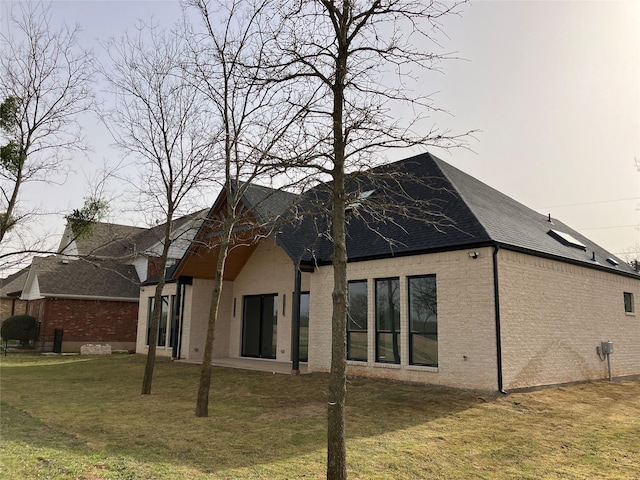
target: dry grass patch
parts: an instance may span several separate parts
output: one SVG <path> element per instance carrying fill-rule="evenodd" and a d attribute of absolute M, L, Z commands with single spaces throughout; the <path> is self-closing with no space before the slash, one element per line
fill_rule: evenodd
<path fill-rule="evenodd" d="M 290 376 L 219 368 L 214 369 L 209 419 L 194 417 L 199 366 L 161 361 L 157 365 L 152 396 L 139 395 L 145 359 L 140 356 L 82 357 L 48 357 L 15 355 L 0 359 L 2 387 L 2 438 L 0 442 L 0 478 L 109 479 L 269 479 L 320 478 L 324 476 L 326 422 L 325 417 L 327 375 Z M 402 479 L 427 478 L 457 479 L 462 478 L 559 478 L 640 478 L 640 382 L 611 383 L 601 382 L 510 395 L 502 397 L 452 389 L 352 377 L 348 387 L 347 411 L 348 461 L 350 477 Z"/>

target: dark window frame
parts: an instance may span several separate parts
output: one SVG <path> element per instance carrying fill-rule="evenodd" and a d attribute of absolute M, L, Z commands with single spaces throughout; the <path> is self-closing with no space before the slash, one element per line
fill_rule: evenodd
<path fill-rule="evenodd" d="M 173 348 L 174 332 L 175 326 L 173 321 L 174 317 L 174 308 L 176 295 L 161 295 L 161 303 L 167 302 L 166 317 L 164 327 L 164 335 L 161 335 L 160 328 L 162 326 L 164 309 L 161 307 L 161 316 L 158 328 L 157 347 L 169 348 Z M 151 296 L 148 300 L 147 331 L 146 342 L 146 346 L 149 346 L 149 341 L 151 326 L 151 318 L 153 311 L 153 307 L 155 296 Z M 169 343 L 167 346 L 167 338 Z"/>
<path fill-rule="evenodd" d="M 436 274 L 428 274 L 424 275 L 407 276 L 407 297 L 408 307 L 407 312 L 408 316 L 409 350 L 409 365 L 436 367 L 437 368 L 439 363 L 437 350 L 438 346 L 438 335 L 437 330 L 438 324 L 437 301 L 437 278 Z M 415 351 L 414 346 L 416 336 L 435 335 L 422 332 L 414 331 L 412 319 L 413 312 L 412 305 L 412 280 L 428 279 L 426 278 L 433 279 L 433 285 L 435 296 L 435 313 L 433 309 L 429 309 L 435 314 L 435 323 L 436 361 L 435 363 L 419 362 L 414 359 L 414 355 Z"/>
<path fill-rule="evenodd" d="M 623 292 L 623 297 L 625 313 L 635 313 L 634 296 L 632 292 Z"/>
<path fill-rule="evenodd" d="M 368 308 L 368 280 L 363 279 L 361 280 L 354 280 L 348 281 L 347 294 L 349 299 L 348 306 L 346 326 L 346 330 L 347 360 L 366 362 L 368 361 L 368 325 L 369 321 Z M 349 286 L 353 284 L 364 284 L 365 302 L 365 309 L 364 328 L 355 329 L 350 327 L 354 322 L 350 321 L 351 315 L 350 315 L 353 302 L 351 300 Z M 351 347 L 353 343 L 352 338 L 352 334 L 356 335 L 360 335 L 364 334 L 366 339 L 367 339 L 364 357 L 358 357 L 353 354 Z"/>
<path fill-rule="evenodd" d="M 299 343 L 299 362 L 308 362 L 308 349 L 309 345 L 308 342 L 309 338 L 308 334 L 309 324 L 310 302 L 310 291 L 301 291 L 300 294 L 300 320 Z M 306 324 L 307 332 L 305 337 L 302 332 L 303 328 L 305 327 L 303 317 L 304 319 L 303 310 L 304 312 L 303 305 L 305 302 L 301 301 L 304 296 L 306 296 Z"/>
<path fill-rule="evenodd" d="M 278 321 L 280 316 L 279 293 L 269 293 L 267 294 L 259 294 L 243 295 L 242 301 L 241 354 L 242 357 L 254 358 L 277 359 L 277 335 Z M 248 337 L 251 333 L 255 334 L 255 331 L 251 332 L 247 331 L 248 325 L 247 313 L 248 303 L 251 299 L 260 299 L 260 317 L 258 321 L 257 353 L 247 353 L 248 349 L 254 345 L 251 345 L 256 339 Z M 265 300 L 271 301 L 271 323 L 266 322 L 265 311 Z M 271 334 L 265 338 L 266 328 L 270 328 Z M 270 338 L 270 344 L 264 344 L 266 338 Z"/>
<path fill-rule="evenodd" d="M 388 277 L 384 278 L 375 278 L 375 294 L 374 292 L 375 302 L 375 359 L 377 363 L 401 364 L 401 299 L 400 290 L 401 286 L 400 277 Z M 387 282 L 386 287 L 389 288 L 389 282 L 394 282 L 397 287 L 396 292 L 391 292 L 394 297 L 392 306 L 396 307 L 392 312 L 392 318 L 385 321 L 394 327 L 390 329 L 381 329 L 380 326 L 381 315 L 379 307 L 379 286 L 380 282 Z M 391 342 L 393 357 L 390 361 L 380 356 L 381 340 L 382 336 L 386 336 L 391 334 Z M 397 292 L 397 300 L 394 298 Z"/>

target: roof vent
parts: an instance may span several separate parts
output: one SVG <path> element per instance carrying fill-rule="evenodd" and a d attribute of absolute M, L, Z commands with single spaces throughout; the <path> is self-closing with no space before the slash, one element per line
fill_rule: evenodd
<path fill-rule="evenodd" d="M 561 243 L 567 246 L 580 249 L 586 252 L 587 247 L 582 243 L 576 239 L 571 235 L 567 233 L 551 229 L 547 233 L 555 239 Z"/>
<path fill-rule="evenodd" d="M 617 267 L 619 264 L 619 262 L 612 258 L 607 258 L 606 261 L 610 264 Z"/>
<path fill-rule="evenodd" d="M 549 212 L 548 217 L 548 222 L 552 224 L 553 224 L 552 217 L 551 219 L 551 215 Z"/>

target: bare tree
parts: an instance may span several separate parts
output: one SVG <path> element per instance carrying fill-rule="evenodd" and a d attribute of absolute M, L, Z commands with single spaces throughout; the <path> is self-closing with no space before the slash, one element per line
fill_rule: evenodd
<path fill-rule="evenodd" d="M 78 41 L 79 27 L 70 28 L 66 26 L 52 27 L 49 8 L 42 3 L 20 2 L 10 20 L 10 30 L 0 35 L 0 130 L 2 137 L 2 146 L 0 154 L 0 243 L 6 242 L 8 233 L 19 239 L 25 236 L 19 227 L 34 213 L 21 210 L 19 206 L 22 187 L 27 182 L 54 182 L 56 174 L 63 172 L 65 156 L 70 150 L 83 148 L 78 116 L 92 107 L 92 96 L 89 86 L 94 69 L 92 52 L 80 48 Z"/>
<path fill-rule="evenodd" d="M 149 345 L 141 394 L 150 394 L 155 363 L 162 294 L 169 251 L 173 238 L 173 222 L 177 215 L 186 208 L 193 208 L 194 202 L 202 187 L 211 180 L 215 167 L 210 161 L 215 129 L 205 114 L 203 97 L 197 85 L 184 77 L 183 63 L 187 55 L 186 45 L 179 34 L 161 30 L 152 24 L 141 24 L 134 36 L 126 34 L 118 41 L 113 40 L 106 45 L 112 63 L 102 70 L 115 96 L 115 105 L 106 118 L 118 146 L 126 153 L 134 156 L 140 176 L 136 183 L 140 191 L 153 208 L 162 212 L 164 223 L 161 254 L 158 268 L 159 272 L 150 324 Z"/>
<path fill-rule="evenodd" d="M 281 56 L 273 66 L 282 80 L 295 81 L 300 88 L 307 88 L 307 96 L 313 103 L 306 121 L 310 127 L 306 138 L 315 155 L 303 156 L 304 165 L 297 165 L 329 176 L 326 210 L 333 247 L 332 259 L 334 276 L 332 327 L 332 355 L 328 398 L 327 479 L 343 479 L 347 477 L 345 435 L 347 275 L 345 212 L 351 201 L 346 186 L 351 176 L 346 174 L 368 169 L 379 160 L 378 155 L 383 149 L 433 145 L 447 148 L 461 144 L 462 138 L 430 127 L 425 132 L 424 114 L 436 109 L 428 95 L 410 90 L 409 83 L 418 79 L 424 83 L 422 76 L 428 71 L 437 69 L 437 64 L 448 56 L 432 53 L 435 35 L 440 28 L 440 19 L 456 11 L 459 2 L 401 0 L 356 2 L 352 0 L 298 0 L 289 4 L 280 24 L 276 26 Z M 401 121 L 393 116 L 392 107 L 399 104 L 404 106 L 403 113 L 413 112 Z M 417 212 L 403 212 L 411 216 Z"/>
<path fill-rule="evenodd" d="M 216 231 L 215 244 L 209 246 L 217 249 L 217 262 L 196 406 L 196 416 L 207 417 L 212 367 L 214 337 L 223 285 L 225 265 L 229 250 L 239 244 L 254 242 L 267 222 L 261 223 L 242 210 L 242 198 L 252 182 L 260 179 L 268 182 L 281 171 L 284 146 L 291 144 L 306 110 L 303 105 L 292 106 L 291 97 L 295 90 L 260 79 L 263 66 L 270 55 L 273 37 L 266 37 L 263 27 L 275 14 L 275 3 L 268 0 L 245 2 L 238 0 L 227 2 L 209 2 L 205 0 L 192 0 L 187 3 L 197 11 L 202 22 L 203 32 L 192 31 L 189 36 L 193 53 L 192 75 L 202 87 L 222 128 L 221 148 L 218 155 L 224 167 L 224 192 L 226 197 L 220 218 L 214 220 L 217 226 L 209 228 Z"/>

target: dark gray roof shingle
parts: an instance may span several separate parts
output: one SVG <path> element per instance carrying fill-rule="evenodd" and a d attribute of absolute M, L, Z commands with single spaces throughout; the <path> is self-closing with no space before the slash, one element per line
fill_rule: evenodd
<path fill-rule="evenodd" d="M 43 296 L 73 296 L 104 297 L 130 299 L 139 297 L 139 279 L 135 269 L 132 265 L 123 265 L 106 262 L 89 262 L 82 260 L 71 260 L 58 256 L 34 257 L 31 267 L 37 275 L 40 292 Z"/>
<path fill-rule="evenodd" d="M 370 210 L 356 208 L 359 202 L 355 202 L 351 212 L 347 211 L 347 248 L 349 261 L 353 261 L 490 245 L 497 245 L 626 274 L 637 274 L 629 265 L 557 219 L 550 223 L 545 215 L 540 214 L 432 155 L 426 153 L 376 168 L 350 178 L 347 188 L 357 200 L 357 193 L 374 191 L 368 199 Z M 295 261 L 324 264 L 330 263 L 332 244 L 326 209 L 327 191 L 331 184 L 321 184 L 303 195 L 296 205 L 298 221 L 283 224 L 276 239 Z M 547 233 L 551 228 L 570 234 L 586 246 L 586 251 L 565 245 Z M 606 258 L 612 258 L 619 262 L 617 266 L 607 262 Z M 322 208 L 316 209 L 318 203 Z"/>

